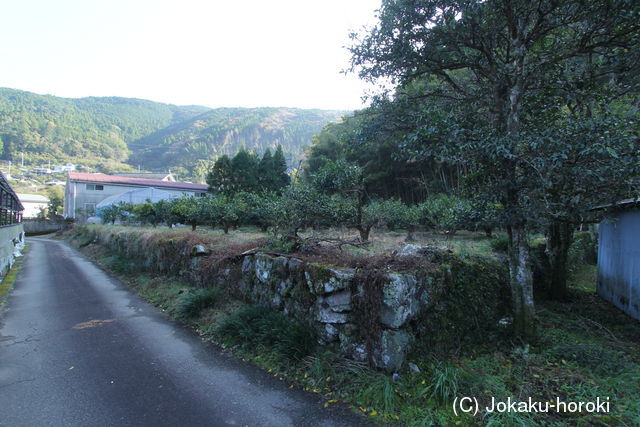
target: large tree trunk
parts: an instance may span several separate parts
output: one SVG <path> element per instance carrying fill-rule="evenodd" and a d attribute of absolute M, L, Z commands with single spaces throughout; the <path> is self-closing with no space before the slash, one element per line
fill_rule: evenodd
<path fill-rule="evenodd" d="M 509 262 L 510 284 L 511 289 L 514 318 L 513 325 L 515 334 L 528 341 L 534 341 L 536 337 L 535 322 L 535 310 L 533 294 L 533 281 L 530 258 L 530 249 L 527 240 L 526 230 L 523 224 L 513 224 L 508 227 L 509 237 Z"/>
<path fill-rule="evenodd" d="M 550 226 L 548 230 L 546 249 L 546 253 L 549 265 L 548 280 L 548 285 L 549 295 L 551 299 L 561 301 L 566 299 L 568 295 L 567 290 L 568 267 L 567 262 L 569 249 L 573 238 L 573 229 L 570 223 L 555 221 Z"/>
<path fill-rule="evenodd" d="M 362 242 L 367 242 L 369 239 L 370 231 L 372 227 L 373 226 L 368 226 L 362 225 L 357 227 L 358 233 L 359 231 L 360 238 Z"/>

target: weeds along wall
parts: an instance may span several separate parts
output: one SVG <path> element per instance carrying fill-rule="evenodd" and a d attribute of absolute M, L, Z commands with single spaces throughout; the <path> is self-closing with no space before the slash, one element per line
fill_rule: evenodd
<path fill-rule="evenodd" d="M 400 257 L 382 256 L 365 258 L 346 266 L 316 262 L 310 259 L 261 253 L 244 253 L 257 246 L 255 242 L 233 244 L 193 233 L 154 232 L 132 229 L 121 230 L 97 226 L 80 226 L 75 228 L 74 240 L 78 246 L 100 244 L 121 255 L 134 271 L 146 270 L 162 274 L 183 276 L 195 287 L 217 287 L 225 297 L 278 309 L 289 317 L 312 324 L 320 343 L 356 360 L 368 361 L 374 366 L 390 371 L 399 371 L 411 351 L 416 358 L 459 351 L 467 345 L 492 340 L 492 331 L 499 332 L 498 322 L 508 310 L 508 292 L 505 266 L 489 260 L 458 256 L 446 251 L 429 251 L 418 257 Z"/>

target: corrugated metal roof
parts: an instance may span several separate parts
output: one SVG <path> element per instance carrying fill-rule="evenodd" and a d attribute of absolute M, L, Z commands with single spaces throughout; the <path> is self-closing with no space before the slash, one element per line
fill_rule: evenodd
<path fill-rule="evenodd" d="M 50 201 L 47 197 L 40 195 L 36 194 L 16 193 L 18 198 L 21 202 L 30 202 L 47 203 Z"/>
<path fill-rule="evenodd" d="M 88 182 L 95 183 L 106 183 L 137 186 L 170 188 L 172 189 L 198 191 L 208 191 L 208 185 L 179 182 L 172 182 L 153 179 L 137 178 L 118 176 L 109 175 L 97 173 L 68 172 L 68 177 L 70 181 Z"/>
<path fill-rule="evenodd" d="M 630 199 L 626 199 L 618 201 L 616 203 L 597 206 L 591 209 L 591 211 L 608 209 L 617 208 L 627 208 L 636 206 L 640 205 L 640 198 L 636 199 L 631 197 Z"/>

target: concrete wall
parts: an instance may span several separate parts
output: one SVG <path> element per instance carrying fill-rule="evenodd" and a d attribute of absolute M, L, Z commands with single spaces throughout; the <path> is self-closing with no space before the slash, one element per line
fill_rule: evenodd
<path fill-rule="evenodd" d="M 4 277 L 7 271 L 13 264 L 16 256 L 20 254 L 20 250 L 24 247 L 24 233 L 22 224 L 16 224 L 14 225 L 4 226 L 0 227 L 0 277 Z"/>
<path fill-rule="evenodd" d="M 22 223 L 24 230 L 27 235 L 33 235 L 50 233 L 55 232 L 61 230 L 65 227 L 67 223 L 63 220 L 55 221 L 57 220 L 47 220 L 27 219 L 22 221 Z"/>
<path fill-rule="evenodd" d="M 633 317 L 640 320 L 640 211 L 625 211 L 614 214 L 599 225 L 598 274 L 598 283 L 597 290 L 599 295 Z"/>

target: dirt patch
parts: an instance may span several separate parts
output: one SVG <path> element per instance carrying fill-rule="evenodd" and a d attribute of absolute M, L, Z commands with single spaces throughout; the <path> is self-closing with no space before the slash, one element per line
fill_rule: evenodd
<path fill-rule="evenodd" d="M 102 324 L 114 322 L 116 319 L 99 320 L 95 319 L 97 320 L 91 320 L 86 322 L 80 323 L 74 326 L 73 325 L 73 329 L 82 329 L 94 327 L 104 325 Z"/>

